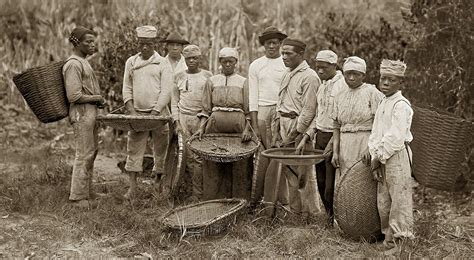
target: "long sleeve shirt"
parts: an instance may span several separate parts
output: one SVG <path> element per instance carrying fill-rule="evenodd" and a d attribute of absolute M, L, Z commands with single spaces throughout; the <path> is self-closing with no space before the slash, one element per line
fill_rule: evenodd
<path fill-rule="evenodd" d="M 248 84 L 246 78 L 234 73 L 230 76 L 226 76 L 222 74 L 214 75 L 208 79 L 204 87 L 202 101 L 203 110 L 197 115 L 200 116 L 209 117 L 213 111 L 239 111 L 244 113 L 248 117 L 249 110 L 248 109 Z"/>
<path fill-rule="evenodd" d="M 126 61 L 122 91 L 124 104 L 133 99 L 134 107 L 137 111 L 146 112 L 153 110 L 160 112 L 171 102 L 171 93 L 173 81 L 173 76 L 170 66 L 165 65 L 164 60 L 156 51 L 148 60 L 143 60 L 139 54 L 132 56 Z"/>
<path fill-rule="evenodd" d="M 281 56 L 274 59 L 267 58 L 266 56 L 262 56 L 251 63 L 249 69 L 249 111 L 258 111 L 258 106 L 267 106 L 276 105 L 278 98 L 278 94 L 282 79 L 286 69 Z"/>
<path fill-rule="evenodd" d="M 323 81 L 319 87 L 317 93 L 317 102 L 316 115 L 307 133 L 309 136 L 313 136 L 317 129 L 326 132 L 333 132 L 335 128 L 335 124 L 331 117 L 333 113 L 334 105 L 334 101 L 337 96 L 348 87 L 345 83 L 344 78 L 341 71 L 337 71 L 335 76 L 328 80 Z"/>
<path fill-rule="evenodd" d="M 316 72 L 310 68 L 306 61 L 304 61 L 293 70 L 286 69 L 279 92 L 279 99 L 277 103 L 277 117 L 279 117 L 281 113 L 296 113 L 298 117 L 296 129 L 299 133 L 305 133 L 313 120 L 316 113 L 316 105 L 317 107 L 316 94 L 321 81 Z"/>
<path fill-rule="evenodd" d="M 87 60 L 83 58 L 76 55 L 71 55 L 67 60 L 62 70 L 64 79 L 66 92 L 68 100 L 71 104 L 75 103 L 78 100 L 84 95 L 99 95 L 100 91 L 98 81 L 91 66 Z"/>
<path fill-rule="evenodd" d="M 337 96 L 334 103 L 333 115 L 331 117 L 334 121 L 334 126 L 342 132 L 347 132 L 370 131 L 372 128 L 373 121 L 378 105 L 384 96 L 374 85 L 363 83 L 362 85 L 354 89 L 348 87 Z"/>
<path fill-rule="evenodd" d="M 191 74 L 184 72 L 179 73 L 175 75 L 172 97 L 171 109 L 174 120 L 179 120 L 179 114 L 181 113 L 197 115 L 202 109 L 202 99 L 204 87 L 207 81 L 212 75 L 212 73 L 206 70 L 201 70 L 199 73 Z"/>
<path fill-rule="evenodd" d="M 377 109 L 371 134 L 369 138 L 368 146 L 372 157 L 379 159 L 381 163 L 385 164 L 385 162 L 397 152 L 405 149 L 405 143 L 413 141 L 413 137 L 410 131 L 411 124 L 413 115 L 413 111 L 408 100 L 399 91 L 389 97 L 384 97 Z"/>

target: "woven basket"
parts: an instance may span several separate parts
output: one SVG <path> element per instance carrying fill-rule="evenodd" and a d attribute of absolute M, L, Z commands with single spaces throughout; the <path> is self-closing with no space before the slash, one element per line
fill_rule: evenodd
<path fill-rule="evenodd" d="M 224 163 L 225 162 L 231 162 L 238 161 L 251 156 L 256 152 L 260 144 L 258 140 L 252 140 L 248 142 L 241 142 L 241 134 L 227 134 L 219 133 L 217 134 L 207 134 L 203 135 L 201 142 L 196 135 L 190 138 L 189 138 L 186 144 L 189 149 L 200 156 L 205 160 Z"/>
<path fill-rule="evenodd" d="M 163 121 L 169 121 L 171 117 L 165 116 L 143 115 L 136 115 L 114 114 L 108 114 L 106 115 L 98 115 L 97 120 L 108 126 L 112 127 L 112 128 L 124 131 L 133 131 L 137 132 L 144 131 L 149 131 L 157 128 L 162 126 L 165 122 Z"/>
<path fill-rule="evenodd" d="M 472 139 L 473 126 L 472 122 L 456 117 L 445 112 L 441 113 L 424 108 L 418 107 L 414 107 L 414 115 L 411 130 L 414 136 L 411 146 L 413 153 L 413 159 L 414 175 L 416 180 L 425 186 L 437 189 L 449 191 L 454 191 L 460 189 L 466 183 L 462 171 L 462 164 L 466 159 L 466 153 Z"/>
<path fill-rule="evenodd" d="M 335 217 L 340 228 L 350 239 L 360 240 L 373 241 L 381 234 L 380 221 L 377 206 L 377 183 L 373 178 L 369 168 L 360 161 L 352 166 L 337 184 L 334 199 L 334 205 Z"/>
<path fill-rule="evenodd" d="M 237 215 L 242 212 L 247 203 L 246 199 L 218 199 L 216 200 L 211 200 L 189 205 L 176 208 L 164 214 L 161 221 L 171 232 L 178 232 L 182 235 L 212 235 L 220 233 L 230 225 L 236 222 Z"/>
<path fill-rule="evenodd" d="M 37 118 L 44 123 L 55 122 L 68 116 L 69 106 L 63 81 L 62 68 L 65 63 L 66 62 L 62 61 L 47 65 L 29 69 L 22 73 L 14 76 L 13 81 L 18 89 Z"/>

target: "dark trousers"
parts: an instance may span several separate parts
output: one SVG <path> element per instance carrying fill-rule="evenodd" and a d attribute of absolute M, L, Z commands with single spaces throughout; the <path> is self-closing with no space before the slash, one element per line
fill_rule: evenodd
<path fill-rule="evenodd" d="M 326 160 L 316 165 L 315 164 L 316 172 L 316 177 L 319 193 L 329 218 L 332 220 L 334 215 L 333 206 L 333 202 L 335 182 L 335 173 L 336 169 L 332 165 L 330 160 Z M 316 139 L 315 148 L 323 150 L 325 149 L 333 134 L 329 132 L 324 132 L 318 131 L 316 135 Z"/>

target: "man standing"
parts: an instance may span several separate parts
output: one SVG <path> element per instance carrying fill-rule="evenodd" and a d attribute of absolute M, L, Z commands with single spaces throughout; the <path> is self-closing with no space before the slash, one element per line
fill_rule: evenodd
<path fill-rule="evenodd" d="M 200 120 L 196 115 L 203 110 L 202 102 L 203 90 L 207 80 L 212 76 L 211 72 L 199 68 L 201 56 L 201 52 L 198 46 L 194 45 L 188 45 L 183 50 L 183 54 L 188 69 L 175 75 L 172 97 L 172 101 L 171 105 L 172 113 L 175 124 L 175 131 L 183 133 L 182 134 L 185 143 L 192 135 L 196 133 L 200 126 Z M 192 178 L 192 192 L 191 201 L 197 201 L 202 199 L 203 187 L 202 159 L 190 150 L 186 152 L 186 169 L 190 174 Z"/>
<path fill-rule="evenodd" d="M 335 127 L 334 122 L 331 117 L 333 113 L 334 98 L 342 91 L 347 88 L 345 84 L 342 72 L 337 70 L 337 54 L 330 50 L 323 50 L 318 52 L 315 59 L 316 63 L 316 72 L 323 81 L 317 92 L 317 112 L 311 127 L 305 135 L 297 148 L 302 149 L 306 142 L 315 135 L 315 149 L 325 150 L 325 161 L 316 165 L 317 183 L 320 196 L 328 215 L 328 222 L 329 226 L 333 225 L 334 219 L 333 202 L 335 179 L 335 168 L 331 163 L 332 141 L 333 132 Z"/>
<path fill-rule="evenodd" d="M 296 146 L 302 138 L 302 136 L 308 129 L 315 116 L 316 106 L 316 94 L 320 84 L 320 80 L 316 72 L 312 70 L 304 59 L 304 55 L 306 44 L 299 40 L 287 38 L 282 42 L 282 55 L 285 66 L 289 68 L 284 75 L 279 92 L 279 97 L 276 109 L 277 111 L 272 143 L 275 146 Z M 314 168 L 310 166 L 305 166 L 291 167 L 282 167 L 284 174 L 288 180 L 290 209 L 295 212 L 302 213 L 312 216 L 320 212 L 319 203 L 317 199 L 316 184 Z M 269 168 L 267 172 L 271 174 L 276 170 Z"/>
<path fill-rule="evenodd" d="M 68 100 L 70 104 L 69 114 L 69 118 L 74 130 L 76 152 L 73 167 L 69 200 L 76 206 L 83 208 L 91 207 L 90 200 L 94 198 L 94 193 L 92 190 L 92 178 L 94 162 L 98 151 L 98 134 L 96 122 L 97 110 L 97 106 L 102 106 L 106 103 L 104 99 L 100 94 L 99 85 L 93 70 L 86 58 L 88 55 L 92 55 L 95 51 L 95 41 L 96 33 L 83 27 L 77 27 L 71 33 L 69 40 L 74 47 L 73 53 L 67 60 L 62 71 Z"/>
<path fill-rule="evenodd" d="M 249 71 L 249 108 L 251 119 L 251 124 L 261 141 L 264 149 L 270 148 L 272 139 L 271 130 L 271 124 L 276 112 L 276 106 L 278 99 L 278 94 L 282 79 L 286 69 L 280 51 L 281 41 L 288 36 L 274 27 L 267 27 L 259 37 L 259 43 L 265 47 L 265 55 L 257 59 L 250 64 Z M 264 187 L 271 189 L 266 194 L 265 200 L 274 201 L 272 189 L 274 189 L 274 178 L 265 178 L 265 173 L 269 163 L 268 159 L 258 154 L 259 158 L 258 168 L 254 180 L 256 187 L 254 197 L 254 203 L 261 199 Z M 283 194 L 287 193 L 286 185 L 281 185 L 280 190 Z M 287 204 L 287 198 L 279 198 L 284 201 L 282 203 Z M 269 183 L 264 186 L 264 181 Z"/>
<path fill-rule="evenodd" d="M 168 51 L 168 54 L 165 58 L 167 64 L 171 66 L 172 71 L 173 75 L 177 74 L 177 73 L 185 71 L 187 68 L 185 61 L 185 59 L 182 54 L 183 49 L 184 45 L 190 44 L 189 42 L 183 39 L 182 36 L 175 32 L 171 32 L 166 39 L 161 42 L 166 43 L 166 47 Z"/>
<path fill-rule="evenodd" d="M 131 57 L 126 61 L 123 84 L 123 97 L 126 108 L 129 114 L 134 115 L 146 114 L 166 116 L 170 114 L 168 105 L 171 99 L 170 89 L 172 84 L 172 73 L 170 67 L 164 64 L 164 59 L 154 50 L 156 42 L 157 30 L 154 26 L 141 26 L 136 29 L 138 39 L 139 53 Z M 153 150 L 154 162 L 153 173 L 159 176 L 163 173 L 163 163 L 167 149 L 169 128 L 166 122 L 162 126 L 151 131 L 145 131 L 141 132 L 129 131 L 128 135 L 127 152 L 127 156 L 125 169 L 129 175 L 130 183 L 129 191 L 125 194 L 125 198 L 132 198 L 136 190 L 136 179 L 137 173 L 142 171 L 143 156 L 145 152 L 148 137 L 151 134 L 153 141 Z"/>

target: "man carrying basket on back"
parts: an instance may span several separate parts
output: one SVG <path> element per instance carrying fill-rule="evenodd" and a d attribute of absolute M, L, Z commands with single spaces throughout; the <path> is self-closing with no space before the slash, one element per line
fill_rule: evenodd
<path fill-rule="evenodd" d="M 136 29 L 138 39 L 139 53 L 131 57 L 126 61 L 124 74 L 123 87 L 123 100 L 128 113 L 131 115 L 153 115 L 170 116 L 168 105 L 171 99 L 171 94 L 170 90 L 173 80 L 171 69 L 165 65 L 164 60 L 155 50 L 155 46 L 157 37 L 157 29 L 152 26 L 141 26 Z M 163 164 L 169 140 L 168 137 L 169 130 L 167 122 L 163 122 L 163 125 L 151 131 L 145 131 L 141 132 L 129 131 L 128 135 L 127 154 L 125 169 L 129 175 L 130 185 L 129 189 L 124 197 L 128 199 L 133 198 L 136 191 L 136 181 L 137 173 L 142 171 L 142 164 L 148 138 L 150 134 L 152 135 L 154 166 L 152 172 L 159 178 L 163 171 Z"/>

